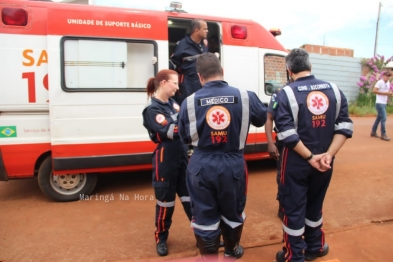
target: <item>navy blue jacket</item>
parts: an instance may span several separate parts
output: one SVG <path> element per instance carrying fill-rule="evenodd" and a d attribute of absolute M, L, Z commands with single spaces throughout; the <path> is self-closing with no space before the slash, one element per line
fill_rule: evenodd
<path fill-rule="evenodd" d="M 277 105 L 276 98 L 277 100 L 277 96 L 278 92 L 282 89 L 276 89 L 274 93 L 271 96 L 271 97 L 270 101 L 268 105 L 267 112 L 272 114 L 274 117 L 275 111 L 276 110 L 274 110 Z"/>
<path fill-rule="evenodd" d="M 169 68 L 177 71 L 188 76 L 191 75 L 197 78 L 196 68 L 195 66 L 196 58 L 190 61 L 183 58 L 201 54 L 205 52 L 208 52 L 208 48 L 203 41 L 198 44 L 193 41 L 189 34 L 182 39 L 178 42 L 174 52 L 170 58 Z"/>
<path fill-rule="evenodd" d="M 180 104 L 182 104 L 183 100 L 188 96 L 192 94 L 201 88 L 201 84 L 198 77 L 196 69 L 196 60 L 199 55 L 207 51 L 208 49 L 203 40 L 198 44 L 193 41 L 188 34 L 187 36 L 178 42 L 174 52 L 170 58 L 169 69 L 175 69 L 179 74 L 179 90 L 173 98 Z"/>
<path fill-rule="evenodd" d="M 178 120 L 178 114 L 180 107 L 171 97 L 168 102 L 163 102 L 155 98 L 151 98 L 151 101 L 148 106 L 146 106 L 142 113 L 143 117 L 143 124 L 148 131 L 149 136 L 151 140 L 155 143 L 159 143 L 167 141 L 171 141 L 176 140 L 180 143 L 180 138 L 178 132 L 178 128 L 177 124 Z"/>
<path fill-rule="evenodd" d="M 277 95 L 276 101 L 277 105 L 275 109 L 274 120 L 278 130 L 278 139 L 283 141 L 285 147 L 292 148 L 301 140 L 314 154 L 326 152 L 332 141 L 335 134 L 342 134 L 348 138 L 352 137 L 353 129 L 353 124 L 348 114 L 348 104 L 345 95 L 339 90 L 335 84 L 316 79 L 313 75 L 300 78 L 284 87 Z"/>
<path fill-rule="evenodd" d="M 199 90 L 185 100 L 181 106 L 179 117 L 179 134 L 183 142 L 202 149 L 216 150 L 236 152 L 244 148 L 248 134 L 249 126 L 251 122 L 254 126 L 260 127 L 265 124 L 267 116 L 266 108 L 254 92 L 242 90 L 230 86 L 224 81 L 212 81 L 207 83 Z"/>

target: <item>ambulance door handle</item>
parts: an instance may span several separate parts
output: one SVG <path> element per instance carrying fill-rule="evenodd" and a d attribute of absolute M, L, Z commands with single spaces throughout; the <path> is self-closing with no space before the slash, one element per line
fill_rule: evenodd
<path fill-rule="evenodd" d="M 125 65 L 124 61 L 123 63 L 122 61 L 121 65 L 124 70 Z"/>
<path fill-rule="evenodd" d="M 151 60 L 153 65 L 157 63 L 157 57 L 154 56 L 154 58 L 153 56 Z"/>

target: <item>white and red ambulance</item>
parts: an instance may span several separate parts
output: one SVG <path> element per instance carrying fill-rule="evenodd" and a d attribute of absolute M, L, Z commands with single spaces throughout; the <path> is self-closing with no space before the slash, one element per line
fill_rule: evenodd
<path fill-rule="evenodd" d="M 16 0 L 0 0 L 0 181 L 38 176 L 39 185 L 44 194 L 57 201 L 71 201 L 91 193 L 95 186 L 98 173 L 121 171 L 137 171 L 151 168 L 151 156 L 155 146 L 149 139 L 146 129 L 142 125 L 142 110 L 149 103 L 145 89 L 147 79 L 168 66 L 168 60 L 177 42 L 189 32 L 190 21 L 194 18 L 204 18 L 208 24 L 209 34 L 218 37 L 220 58 L 225 74 L 225 80 L 235 87 L 255 91 L 266 105 L 275 85 L 285 85 L 287 77 L 284 59 L 287 52 L 274 36 L 278 31 L 269 31 L 253 21 L 190 14 L 176 8 L 165 11 L 140 10 L 99 6 Z M 267 142 L 264 129 L 251 126 L 245 150 L 247 160 L 267 158 Z"/>

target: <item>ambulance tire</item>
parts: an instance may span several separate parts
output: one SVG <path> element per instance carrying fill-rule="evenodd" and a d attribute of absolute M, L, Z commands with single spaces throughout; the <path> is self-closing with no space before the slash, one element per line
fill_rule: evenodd
<path fill-rule="evenodd" d="M 53 176 L 52 167 L 52 159 L 49 155 L 42 163 L 39 168 L 38 173 L 38 183 L 41 190 L 46 196 L 55 201 L 62 202 L 74 201 L 79 200 L 86 197 L 87 195 L 91 194 L 95 187 L 97 182 L 97 174 L 92 174 L 80 173 L 61 175 Z"/>

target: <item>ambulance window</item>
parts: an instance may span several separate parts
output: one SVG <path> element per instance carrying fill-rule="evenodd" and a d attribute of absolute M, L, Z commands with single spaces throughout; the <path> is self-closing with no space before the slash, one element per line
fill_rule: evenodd
<path fill-rule="evenodd" d="M 287 73 L 285 65 L 285 60 L 284 56 L 275 55 L 271 54 L 266 54 L 264 60 L 264 65 L 265 93 L 268 95 L 272 95 L 276 89 L 281 88 L 285 85 L 288 81 Z"/>
<path fill-rule="evenodd" d="M 157 70 L 157 64 L 155 60 L 157 49 L 155 43 L 150 41 L 135 41 L 96 39 L 79 39 L 67 37 L 62 40 L 63 53 L 62 51 L 62 72 L 63 84 L 62 86 L 65 91 L 144 91 L 147 79 L 155 75 Z"/>

